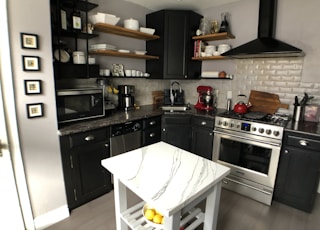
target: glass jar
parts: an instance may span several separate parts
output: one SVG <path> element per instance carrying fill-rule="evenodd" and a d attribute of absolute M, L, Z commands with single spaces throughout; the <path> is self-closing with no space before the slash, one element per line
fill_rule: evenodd
<path fill-rule="evenodd" d="M 215 19 L 211 21 L 211 33 L 218 33 L 220 29 L 220 26 L 218 20 Z"/>
<path fill-rule="evenodd" d="M 200 29 L 202 35 L 205 35 L 210 34 L 210 25 L 208 20 L 204 17 L 200 20 L 199 30 Z"/>

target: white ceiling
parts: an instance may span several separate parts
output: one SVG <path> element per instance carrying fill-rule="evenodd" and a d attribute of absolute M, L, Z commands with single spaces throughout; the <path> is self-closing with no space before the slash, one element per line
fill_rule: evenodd
<path fill-rule="evenodd" d="M 155 11 L 163 9 L 181 9 L 200 10 L 229 3 L 235 2 L 241 0 L 125 0 L 125 1 L 133 3 Z"/>

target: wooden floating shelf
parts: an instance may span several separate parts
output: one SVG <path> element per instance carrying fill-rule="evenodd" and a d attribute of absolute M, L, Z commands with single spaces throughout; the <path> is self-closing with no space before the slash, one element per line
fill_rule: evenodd
<path fill-rule="evenodd" d="M 233 39 L 236 37 L 230 33 L 226 32 L 222 32 L 224 33 L 217 33 L 205 35 L 197 36 L 193 36 L 192 39 L 194 40 L 211 41 L 218 40 Z"/>
<path fill-rule="evenodd" d="M 124 57 L 133 58 L 142 59 L 155 60 L 160 58 L 158 56 L 144 55 L 140 55 L 132 53 L 124 53 L 116 51 L 110 50 L 97 50 L 95 51 L 90 51 L 89 54 L 92 55 L 98 55 L 111 56 Z"/>
<path fill-rule="evenodd" d="M 201 61 L 206 60 L 222 60 L 231 59 L 230 57 L 220 56 L 207 56 L 203 57 L 192 57 L 192 60 L 197 60 Z"/>
<path fill-rule="evenodd" d="M 138 39 L 145 40 L 153 40 L 161 38 L 157 35 L 153 35 L 145 33 L 138 31 L 127 29 L 123 27 L 117 26 L 112 25 L 103 23 L 98 23 L 94 24 L 94 30 L 101 32 L 107 33 L 124 36 Z"/>

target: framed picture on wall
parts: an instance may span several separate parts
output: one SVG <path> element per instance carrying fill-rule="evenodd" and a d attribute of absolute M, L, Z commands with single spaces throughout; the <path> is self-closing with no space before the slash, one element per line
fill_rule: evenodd
<path fill-rule="evenodd" d="M 38 35 L 34 34 L 22 33 L 20 33 L 21 37 L 21 47 L 25 49 L 39 49 L 39 42 Z"/>
<path fill-rule="evenodd" d="M 23 70 L 26 71 L 39 71 L 40 69 L 40 57 L 36 56 L 22 56 L 23 66 Z"/>
<path fill-rule="evenodd" d="M 29 118 L 42 117 L 43 115 L 43 103 L 34 103 L 32 104 L 28 104 L 26 105 L 27 109 L 27 117 Z"/>
<path fill-rule="evenodd" d="M 25 85 L 25 94 L 28 95 L 36 94 L 40 94 L 42 93 L 41 86 L 41 80 L 26 80 L 24 81 Z"/>

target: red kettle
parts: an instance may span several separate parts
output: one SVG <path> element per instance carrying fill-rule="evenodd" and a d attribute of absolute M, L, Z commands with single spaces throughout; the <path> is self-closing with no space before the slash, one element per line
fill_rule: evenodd
<path fill-rule="evenodd" d="M 235 113 L 243 114 L 248 112 L 248 110 L 249 106 L 242 101 L 239 101 L 236 105 L 235 103 L 234 109 L 233 109 Z M 246 95 L 240 94 L 239 93 L 238 97 L 246 97 Z"/>

